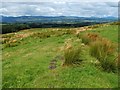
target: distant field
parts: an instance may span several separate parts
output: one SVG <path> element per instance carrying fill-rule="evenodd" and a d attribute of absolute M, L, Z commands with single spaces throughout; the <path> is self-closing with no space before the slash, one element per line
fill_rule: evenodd
<path fill-rule="evenodd" d="M 62 66 L 63 62 L 62 58 L 64 53 L 63 51 L 65 43 L 68 39 L 78 40 L 76 33 L 77 30 L 81 31 L 78 33 L 95 32 L 96 32 L 100 34 L 100 36 L 104 37 L 110 40 L 114 43 L 118 43 L 118 26 L 116 25 L 105 25 L 105 26 L 94 28 L 90 28 L 90 30 L 86 31 L 82 31 L 81 28 L 39 28 L 28 30 L 26 30 L 20 31 L 16 33 L 4 34 L 2 35 L 3 39 L 2 65 L 3 71 L 3 76 L 2 74 L 3 80 L 3 88 L 114 88 L 118 87 L 118 75 L 117 73 L 109 72 L 104 71 L 96 65 L 96 58 L 92 57 L 89 53 L 89 51 L 88 46 L 85 46 L 83 50 L 83 54 L 80 58 L 84 60 L 83 61 L 79 66 L 70 66 L 66 67 Z M 50 68 L 51 59 L 52 61 L 55 57 L 57 60 L 55 69 L 50 69 L 49 66 Z M 41 34 L 42 32 L 42 36 L 40 36 Z"/>

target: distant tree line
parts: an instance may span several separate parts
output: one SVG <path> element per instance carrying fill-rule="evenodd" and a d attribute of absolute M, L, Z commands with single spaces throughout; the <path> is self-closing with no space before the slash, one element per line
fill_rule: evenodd
<path fill-rule="evenodd" d="M 11 23 L 7 24 L 9 23 L 5 24 L 7 23 L 1 24 L 2 26 L 2 34 L 8 33 L 15 32 L 26 29 L 35 28 L 50 28 L 57 27 L 61 28 L 68 27 L 79 27 L 91 25 L 95 24 L 99 24 L 95 22 L 83 22 L 81 23 L 72 23 L 74 24 L 70 23 L 72 24 L 66 23 Z"/>
<path fill-rule="evenodd" d="M 25 24 L 2 24 L 2 34 L 8 33 L 15 32 L 26 29 L 30 29 L 29 25 Z"/>

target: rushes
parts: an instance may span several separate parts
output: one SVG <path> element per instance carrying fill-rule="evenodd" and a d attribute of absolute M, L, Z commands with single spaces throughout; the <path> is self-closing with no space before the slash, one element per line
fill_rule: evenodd
<path fill-rule="evenodd" d="M 105 39 L 101 39 L 103 40 L 99 40 L 91 43 L 90 46 L 90 51 L 92 56 L 97 57 L 95 58 L 102 60 L 100 59 L 104 59 L 108 56 L 106 55 L 110 55 L 114 53 L 115 51 L 115 45 L 109 41 Z"/>
<path fill-rule="evenodd" d="M 85 34 L 81 36 L 82 42 L 83 42 L 90 47 L 90 55 L 96 58 L 97 58 L 98 62 L 99 61 L 102 68 L 107 71 L 113 71 L 113 72 L 117 69 L 116 58 L 116 48 L 115 44 L 114 44 L 108 40 L 99 36 L 98 34 L 92 33 L 89 33 Z M 75 63 L 75 62 L 79 62 L 82 60 L 80 60 L 81 58 L 80 57 L 82 49 L 80 40 L 81 39 L 77 40 L 77 42 L 71 39 L 72 40 L 68 40 L 65 47 L 64 51 L 64 55 L 65 59 L 64 65 L 71 65 Z"/>
<path fill-rule="evenodd" d="M 67 65 L 73 64 L 74 62 L 79 61 L 80 52 L 80 48 L 70 47 L 71 48 L 67 48 L 64 52 L 65 60 L 64 64 Z"/>
<path fill-rule="evenodd" d="M 51 37 L 50 36 L 50 34 L 48 33 L 36 32 L 38 33 L 34 33 L 32 36 L 34 37 L 45 38 Z"/>
<path fill-rule="evenodd" d="M 94 33 L 87 33 L 80 36 L 80 38 L 81 38 L 83 43 L 87 44 L 91 44 L 89 43 L 97 40 L 100 38 L 98 34 Z"/>
<path fill-rule="evenodd" d="M 103 38 L 102 38 L 97 41 L 93 41 L 95 42 L 90 43 L 90 54 L 99 60 L 99 61 L 101 65 L 104 69 L 104 70 L 111 71 L 115 71 L 116 67 L 117 69 L 115 61 L 116 56 L 115 55 L 116 49 L 114 44 L 108 40 Z"/>
<path fill-rule="evenodd" d="M 111 42 L 108 40 L 99 36 L 98 34 L 92 33 L 87 33 L 80 36 L 80 37 L 82 40 L 82 42 L 90 47 L 90 55 L 98 59 L 98 61 L 99 61 L 102 68 L 107 71 L 113 71 L 113 72 L 117 69 L 116 58 L 117 57 L 116 54 L 117 49 L 116 51 L 116 45 Z"/>
<path fill-rule="evenodd" d="M 66 46 L 65 44 L 64 55 L 65 60 L 63 65 L 71 65 L 77 62 L 78 62 L 82 61 L 80 60 L 81 46 L 81 45 L 79 41 L 79 40 L 75 41 L 71 42 L 73 43 L 68 42 L 70 43 L 67 42 Z"/>

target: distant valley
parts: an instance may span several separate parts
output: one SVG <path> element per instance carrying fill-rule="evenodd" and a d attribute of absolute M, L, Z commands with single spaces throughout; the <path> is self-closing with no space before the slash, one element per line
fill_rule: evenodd
<path fill-rule="evenodd" d="M 41 23 L 53 23 L 62 24 L 60 23 L 64 24 L 62 23 L 72 24 L 79 23 L 88 22 L 103 23 L 109 22 L 113 22 L 119 20 L 115 17 L 101 17 L 103 18 L 97 17 L 83 17 L 69 16 L 27 16 L 13 17 L 1 16 L 2 18 L 1 17 L 0 22 L 7 23 L 29 23 L 27 22 L 32 23 L 38 22 Z"/>

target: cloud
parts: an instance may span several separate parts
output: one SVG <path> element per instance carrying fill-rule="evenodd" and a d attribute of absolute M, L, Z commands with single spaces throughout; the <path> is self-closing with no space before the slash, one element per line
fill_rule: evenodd
<path fill-rule="evenodd" d="M 108 16 L 116 16 L 118 15 L 118 11 L 117 8 L 118 10 L 117 2 L 112 3 L 110 2 L 67 2 L 63 1 L 61 2 L 57 2 L 53 1 L 55 2 L 26 2 L 3 2 L 2 4 L 2 8 L 0 8 L 0 15 L 13 16 L 27 16 L 25 15 L 34 16 L 80 16 L 84 17 L 93 16 L 99 17 Z"/>
<path fill-rule="evenodd" d="M 116 2 L 107 2 L 106 4 L 110 6 L 111 7 L 118 7 L 118 3 Z"/>
<path fill-rule="evenodd" d="M 31 1 L 33 0 L 0 0 L 0 1 L 5 2 L 55 2 L 53 1 L 60 2 L 113 2 L 113 0 L 83 0 L 85 1 L 81 0 L 37 0 Z M 119 0 L 114 0 L 114 2 L 119 2 Z"/>

